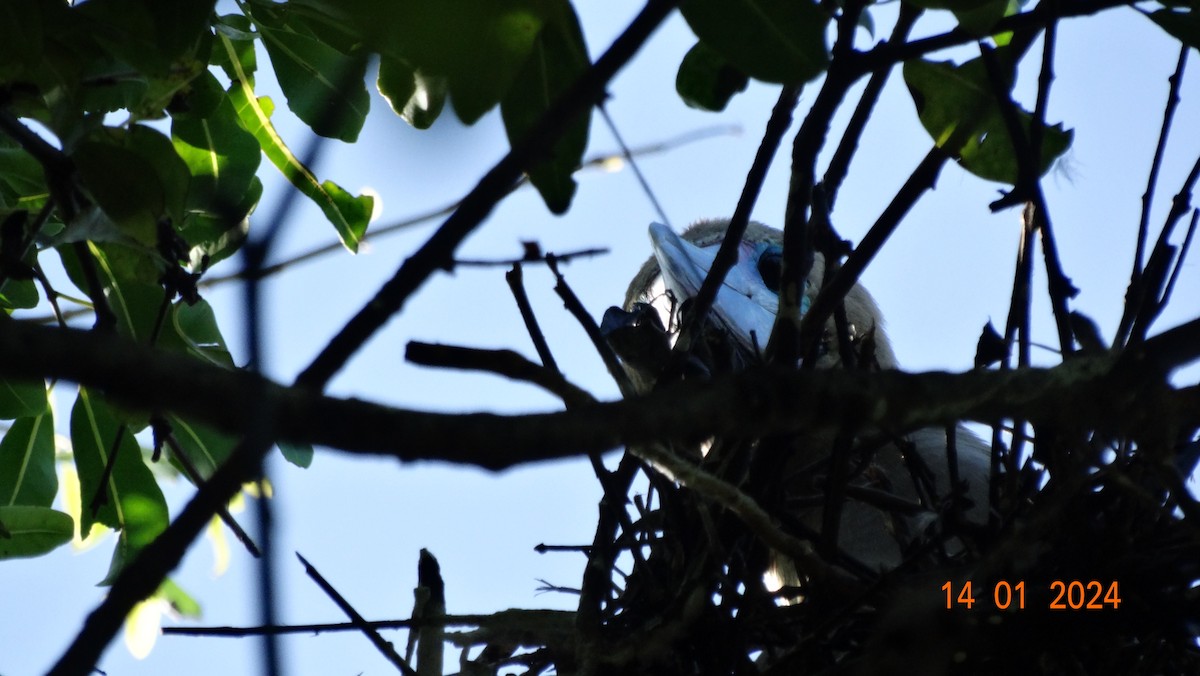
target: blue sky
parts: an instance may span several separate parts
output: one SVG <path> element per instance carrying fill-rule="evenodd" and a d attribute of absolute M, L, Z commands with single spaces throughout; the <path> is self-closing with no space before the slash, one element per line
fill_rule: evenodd
<path fill-rule="evenodd" d="M 590 543 L 599 491 L 587 462 L 548 463 L 497 474 L 436 464 L 411 465 L 320 450 L 308 471 L 274 461 L 282 621 L 293 623 L 342 621 L 341 613 L 306 578 L 290 552 L 300 551 L 369 619 L 403 619 L 411 611 L 418 550 L 426 547 L 440 559 L 451 613 L 489 612 L 511 607 L 573 608 L 574 597 L 537 591 L 541 580 L 568 587 L 578 584 L 584 558 L 577 554 L 536 554 L 534 545 Z M 1048 118 L 1076 130 L 1074 148 L 1043 181 L 1065 271 L 1082 291 L 1071 306 L 1094 318 L 1109 338 L 1120 314 L 1147 172 L 1179 46 L 1129 8 L 1062 24 Z M 1016 210 L 992 215 L 987 208 L 1000 188 L 950 165 L 869 268 L 863 280 L 883 308 L 900 363 L 909 370 L 969 370 L 980 328 L 989 320 L 1003 326 L 1020 226 Z M 402 360 L 407 340 L 533 351 L 503 278 L 504 269 L 465 268 L 437 275 L 331 384 L 329 392 L 425 410 L 523 412 L 559 409 L 557 401 L 534 388 L 490 376 L 411 367 Z M 608 107 L 627 142 L 634 147 L 712 125 L 737 125 L 742 134 L 722 135 L 641 160 L 641 167 L 676 230 L 696 219 L 731 214 L 778 87 L 754 84 L 719 115 L 687 109 L 674 93 L 674 70 L 694 39 L 683 20 L 674 16 L 612 85 Z M 622 299 L 627 282 L 650 251 L 645 228 L 657 216 L 630 171 L 580 173 L 580 189 L 569 214 L 549 215 L 533 190 L 521 190 L 505 201 L 458 252 L 463 259 L 519 256 L 521 240 L 537 240 L 549 252 L 608 246 L 609 256 L 572 262 L 563 271 L 595 318 Z M 497 113 L 466 129 L 447 116 L 430 132 L 412 131 L 373 94 L 373 110 L 357 146 L 329 142 L 316 173 L 354 191 L 368 186 L 382 196 L 381 226 L 454 201 L 508 149 Z M 267 372 L 288 383 L 437 224 L 374 240 L 358 257 L 342 252 L 288 270 L 267 284 Z M 42 672 L 54 661 L 102 596 L 111 542 L 80 555 L 64 548 L 45 558 L 5 562 L 0 587 L 0 673 L 10 676 Z M 857 242 L 930 146 L 898 73 L 886 90 L 837 204 L 834 223 L 843 236 Z M 115 642 L 98 666 L 111 675 L 247 673 L 258 666 L 255 640 L 166 637 L 140 662 Z M 235 548 L 229 573 L 214 579 L 212 551 L 201 541 L 174 577 L 204 605 L 203 625 L 255 625 L 252 560 Z M 566 377 L 604 399 L 618 394 L 580 329 L 562 309 L 547 271 L 530 266 L 525 285 Z M 393 673 L 393 668 L 358 634 L 288 637 L 284 652 L 291 675 Z M 1158 224 L 1200 149 L 1200 86 L 1191 63 L 1151 224 Z M 640 7 L 637 2 L 578 3 L 592 57 L 600 54 Z M 334 233 L 317 210 L 304 203 L 288 226 L 277 253 L 280 259 L 331 239 Z M 1195 262 L 1186 264 L 1172 305 L 1154 327 L 1159 331 L 1200 315 L 1200 273 Z M 780 224 L 786 197 L 788 150 L 783 148 L 755 211 L 757 221 Z M 239 290 L 229 285 L 207 293 L 239 361 L 243 361 Z M 1034 324 L 1038 342 L 1056 345 L 1039 257 Z M 267 218 L 289 187 L 263 162 L 266 192 L 257 217 Z M 277 96 L 276 125 L 297 150 L 308 138 Z M 616 146 L 597 115 L 588 152 L 611 152 Z M 1031 108 L 1036 72 L 1023 72 L 1017 95 Z M 189 485 L 168 488 L 173 515 L 191 494 Z M 917 31 L 939 33 L 951 24 L 934 16 Z M 816 82 L 803 93 L 799 118 L 815 96 Z M 971 50 L 958 49 L 932 58 L 973 58 Z M 876 17 L 882 35 L 891 27 L 887 8 Z M 1055 362 L 1054 354 L 1034 352 L 1041 363 Z M 259 90 L 272 94 L 264 72 Z M 402 646 L 404 633 L 386 634 Z"/>

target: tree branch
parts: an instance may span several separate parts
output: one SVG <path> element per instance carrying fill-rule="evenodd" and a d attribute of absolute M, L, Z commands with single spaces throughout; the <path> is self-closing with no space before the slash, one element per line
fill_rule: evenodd
<path fill-rule="evenodd" d="M 542 155 L 546 148 L 566 130 L 571 122 L 586 112 L 601 99 L 608 81 L 628 62 L 677 4 L 674 0 L 649 0 L 641 12 L 606 52 L 541 118 L 535 128 L 483 177 L 434 235 L 415 253 L 402 264 L 395 274 L 359 312 L 340 331 L 296 380 L 296 384 L 319 390 L 406 302 L 435 270 L 452 267 L 454 250 L 488 215 L 497 202 L 507 194 L 529 164 Z"/>
<path fill-rule="evenodd" d="M 715 435 L 764 435 L 837 428 L 841 425 L 873 426 L 898 431 L 968 419 L 985 423 L 1007 418 L 1090 426 L 1116 436 L 1141 434 L 1154 421 L 1176 416 L 1178 426 L 1200 425 L 1200 410 L 1185 406 L 1165 382 L 1166 372 L 1200 358 L 1200 318 L 1167 331 L 1120 356 L 1086 356 L 1050 369 L 1023 369 L 1007 372 L 930 373 L 813 371 L 760 368 L 706 382 L 688 381 L 633 399 L 580 406 L 569 411 L 508 416 L 485 413 L 448 414 L 392 408 L 364 401 L 322 396 L 300 387 L 285 387 L 248 372 L 226 370 L 178 355 L 140 346 L 118 336 L 98 335 L 72 329 L 52 329 L 11 321 L 0 321 L 0 375 L 18 378 L 53 377 L 102 389 L 114 400 L 134 408 L 176 412 L 233 434 L 255 431 L 261 423 L 252 414 L 254 401 L 278 411 L 272 428 L 266 432 L 274 439 L 323 445 L 352 452 L 392 455 L 404 461 L 438 460 L 500 470 L 524 463 L 577 456 L 633 444 L 672 441 L 687 443 Z"/>

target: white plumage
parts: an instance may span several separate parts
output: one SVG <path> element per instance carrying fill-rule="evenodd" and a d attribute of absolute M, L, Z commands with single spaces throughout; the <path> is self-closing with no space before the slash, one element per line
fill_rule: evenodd
<path fill-rule="evenodd" d="M 936 509 L 951 492 L 945 430 L 923 429 L 906 434 L 907 444 L 880 437 L 876 444 L 868 437 L 858 437 L 852 446 L 860 451 L 850 461 L 852 490 L 843 507 L 837 539 L 840 551 L 874 570 L 896 567 L 919 534 L 936 522 Z M 730 347 L 743 352 L 742 359 L 753 359 L 762 351 L 775 318 L 778 282 L 763 278 L 777 272 L 777 261 L 781 232 L 752 221 L 739 249 L 739 263 L 726 279 L 709 319 L 710 329 L 727 335 Z M 670 340 L 681 306 L 697 290 L 725 233 L 727 219 L 704 220 L 687 229 L 681 238 L 662 225 L 650 226 L 655 255 L 644 265 L 627 290 L 625 309 L 630 312 L 644 302 L 655 308 Z M 792 514 L 815 533 L 821 528 L 823 483 L 833 436 L 827 434 L 798 437 L 781 472 L 786 504 L 795 503 Z M 986 443 L 960 425 L 956 432 L 959 478 L 966 483 L 966 495 L 973 505 L 965 513 L 969 522 L 982 523 L 986 518 L 990 455 Z M 898 368 L 880 311 L 870 294 L 858 284 L 843 299 L 853 340 L 873 336 L 868 356 L 879 369 Z M 905 511 L 880 506 L 890 496 L 916 506 L 920 494 L 911 467 L 923 465 L 930 470 L 934 494 L 925 509 Z M 816 366 L 821 369 L 841 366 L 832 319 L 826 329 L 826 346 Z M 808 280 L 802 311 L 806 309 L 819 292 L 824 269 L 824 261 L 818 253 Z M 628 358 L 625 363 L 637 383 L 650 388 L 657 374 L 643 360 Z M 920 462 L 905 463 L 905 452 L 913 451 Z M 792 577 L 784 564 L 780 572 L 785 581 Z"/>

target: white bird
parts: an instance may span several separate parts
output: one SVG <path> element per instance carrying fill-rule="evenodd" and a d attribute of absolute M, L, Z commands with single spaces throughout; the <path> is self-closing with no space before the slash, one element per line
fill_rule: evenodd
<path fill-rule="evenodd" d="M 945 429 L 931 428 L 912 431 L 901 441 L 881 435 L 855 437 L 846 499 L 842 508 L 837 541 L 839 552 L 875 571 L 896 567 L 923 530 L 936 523 L 936 512 L 952 491 Z M 653 386 L 688 300 L 697 293 L 728 227 L 728 219 L 698 221 L 679 237 L 667 227 L 656 223 L 649 228 L 654 254 L 629 286 L 623 311 L 611 307 L 604 320 L 603 329 L 636 385 L 645 390 Z M 698 368 L 710 371 L 714 361 L 735 369 L 761 356 L 777 313 L 782 232 L 751 221 L 739 249 L 739 261 L 724 280 L 708 320 L 709 345 L 715 335 L 734 356 L 719 355 L 701 359 Z M 794 443 L 785 467 L 779 467 L 784 502 L 792 516 L 814 533 L 820 532 L 825 478 L 835 437 L 828 434 L 805 436 Z M 843 300 L 852 344 L 880 369 L 898 368 L 877 304 L 861 285 L 855 285 Z M 971 506 L 964 511 L 968 521 L 979 524 L 986 520 L 990 450 L 980 438 L 959 425 L 955 434 L 959 477 Z M 841 366 L 833 320 L 829 320 L 817 368 L 833 368 Z M 817 253 L 800 309 L 805 312 L 820 291 L 825 261 Z M 795 580 L 785 564 L 779 574 L 787 582 Z"/>

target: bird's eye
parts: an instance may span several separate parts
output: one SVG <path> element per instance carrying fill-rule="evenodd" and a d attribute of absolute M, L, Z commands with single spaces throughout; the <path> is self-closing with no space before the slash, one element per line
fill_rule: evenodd
<path fill-rule="evenodd" d="M 766 248 L 760 256 L 757 262 L 757 269 L 765 286 L 771 291 L 778 294 L 780 289 L 782 258 L 782 250 L 779 246 L 773 245 Z"/>

